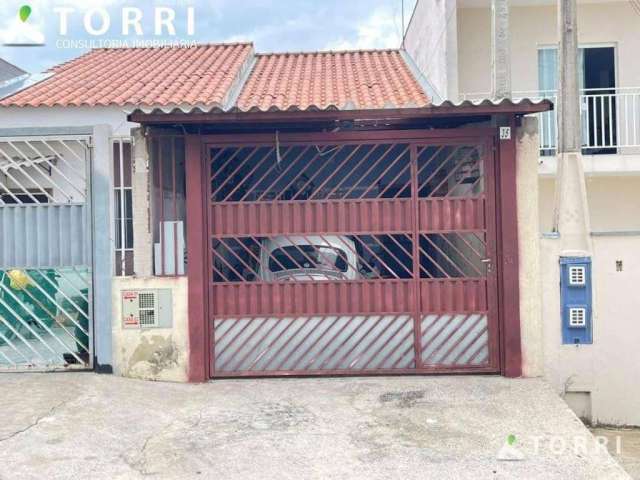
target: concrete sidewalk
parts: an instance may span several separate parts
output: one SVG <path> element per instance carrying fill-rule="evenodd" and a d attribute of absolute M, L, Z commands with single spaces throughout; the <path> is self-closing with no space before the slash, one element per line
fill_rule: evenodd
<path fill-rule="evenodd" d="M 198 385 L 152 383 L 89 373 L 61 373 L 57 374 L 0 374 L 0 479 L 132 479 L 150 476 L 155 478 L 294 479 L 360 478 L 365 479 L 446 479 L 534 479 L 629 478 L 603 448 L 597 447 L 591 434 L 541 379 L 517 380 L 483 376 L 341 378 L 317 379 L 227 380 Z M 523 461 L 497 461 L 496 456 L 510 433 L 517 437 L 513 446 L 526 455 Z"/>

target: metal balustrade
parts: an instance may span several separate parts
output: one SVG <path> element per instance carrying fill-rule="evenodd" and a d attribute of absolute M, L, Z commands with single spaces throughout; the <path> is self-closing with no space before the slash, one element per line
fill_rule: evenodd
<path fill-rule="evenodd" d="M 580 97 L 582 140 L 583 154 L 594 154 L 637 153 L 640 148 L 640 87 L 609 89 L 582 89 Z M 557 140 L 557 110 L 538 113 L 539 121 L 540 155 L 555 155 Z M 557 99 L 557 91 L 515 91 L 512 95 L 514 101 L 525 97 L 534 100 L 548 99 L 555 103 Z M 490 97 L 490 93 L 472 93 L 460 95 L 462 100 L 477 100 Z"/>

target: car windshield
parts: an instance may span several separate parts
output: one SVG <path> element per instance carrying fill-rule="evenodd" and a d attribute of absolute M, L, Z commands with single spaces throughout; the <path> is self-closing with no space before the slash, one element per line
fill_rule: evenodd
<path fill-rule="evenodd" d="M 269 268 L 271 272 L 278 272 L 287 270 L 308 269 L 330 270 L 343 272 L 347 272 L 347 257 L 344 251 L 334 247 L 313 245 L 293 245 L 275 249 L 271 252 L 269 260 Z"/>

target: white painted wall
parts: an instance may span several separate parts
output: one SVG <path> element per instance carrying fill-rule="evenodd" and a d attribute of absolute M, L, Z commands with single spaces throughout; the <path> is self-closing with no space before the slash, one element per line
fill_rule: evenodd
<path fill-rule="evenodd" d="M 638 325 L 638 304 L 636 288 L 640 281 L 640 236 L 622 236 L 593 237 L 594 313 L 593 345 L 562 345 L 561 334 L 558 257 L 560 250 L 560 240 L 542 239 L 541 269 L 542 273 L 545 362 L 546 376 L 558 392 L 583 393 L 589 400 L 592 421 L 598 423 L 640 425 L 640 384 L 637 380 L 640 366 L 640 329 Z M 624 262 L 622 272 L 616 271 L 616 260 Z"/>
<path fill-rule="evenodd" d="M 139 125 L 127 121 L 125 112 L 120 107 L 90 107 L 86 106 L 76 107 L 57 107 L 0 107 L 0 128 L 52 127 L 83 126 L 92 126 L 98 124 L 110 125 L 113 136 L 129 136 L 130 129 Z"/>
<path fill-rule="evenodd" d="M 457 21 L 457 0 L 430 0 L 418 2 L 407 30 L 404 43 L 406 50 L 437 94 L 443 99 L 455 99 L 458 92 L 458 67 L 457 54 L 458 50 Z"/>

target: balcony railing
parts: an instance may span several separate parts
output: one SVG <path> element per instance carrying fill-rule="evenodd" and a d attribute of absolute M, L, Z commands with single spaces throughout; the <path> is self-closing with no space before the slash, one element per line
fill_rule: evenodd
<path fill-rule="evenodd" d="M 601 89 L 582 89 L 580 97 L 582 140 L 583 154 L 629 153 L 640 153 L 640 86 L 631 88 Z M 539 113 L 539 130 L 541 155 L 554 155 L 557 143 L 557 110 Z M 514 100 L 528 98 L 533 100 L 548 99 L 555 103 L 557 98 L 556 91 L 515 91 L 513 95 Z M 462 94 L 462 100 L 475 100 L 491 97 L 487 94 Z"/>

